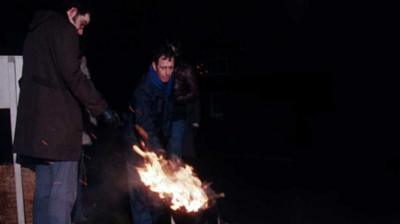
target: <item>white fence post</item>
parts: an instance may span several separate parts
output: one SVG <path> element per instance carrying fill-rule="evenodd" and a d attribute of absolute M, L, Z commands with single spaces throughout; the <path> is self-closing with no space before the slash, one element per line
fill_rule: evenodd
<path fill-rule="evenodd" d="M 2 84 L 1 83 L 0 98 L 0 108 L 10 108 L 10 113 L 12 138 L 12 142 L 14 141 L 14 137 L 16 120 L 19 91 L 18 81 L 22 74 L 22 56 L 0 56 L 0 76 Z M 24 202 L 23 197 L 23 192 L 21 171 L 21 167 L 16 161 L 16 156 L 14 153 L 13 155 L 14 175 L 16 191 L 17 210 L 18 220 L 18 224 L 25 224 Z"/>

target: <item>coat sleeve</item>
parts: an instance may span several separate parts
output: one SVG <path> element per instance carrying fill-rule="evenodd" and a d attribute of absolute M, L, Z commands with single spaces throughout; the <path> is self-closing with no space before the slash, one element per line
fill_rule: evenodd
<path fill-rule="evenodd" d="M 80 68 L 79 55 L 80 52 L 78 35 L 65 27 L 60 27 L 54 35 L 54 41 L 53 54 L 63 81 L 67 87 L 78 100 L 96 116 L 102 113 L 107 108 L 107 104 L 100 94 L 96 89 L 93 84 L 82 72 Z"/>
<path fill-rule="evenodd" d="M 153 121 L 151 117 L 151 98 L 149 93 L 143 88 L 139 88 L 135 91 L 132 104 L 134 106 L 136 123 L 137 124 L 143 128 L 147 133 L 149 138 L 147 144 L 148 144 L 154 149 L 161 149 L 161 145 L 160 140 L 157 135 Z"/>

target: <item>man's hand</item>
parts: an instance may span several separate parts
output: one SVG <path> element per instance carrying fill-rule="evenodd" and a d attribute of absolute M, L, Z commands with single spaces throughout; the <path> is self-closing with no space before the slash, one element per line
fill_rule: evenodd
<path fill-rule="evenodd" d="M 120 119 L 118 114 L 114 111 L 109 108 L 108 108 L 101 114 L 101 118 L 108 127 L 115 128 L 120 127 L 122 123 Z"/>

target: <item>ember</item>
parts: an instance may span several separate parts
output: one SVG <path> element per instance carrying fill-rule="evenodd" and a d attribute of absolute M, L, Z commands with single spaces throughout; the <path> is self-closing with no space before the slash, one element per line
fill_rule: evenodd
<path fill-rule="evenodd" d="M 193 171 L 192 167 L 179 161 L 167 160 L 162 156 L 150 151 L 144 151 L 136 145 L 133 146 L 134 151 L 145 159 L 145 163 L 143 167 L 138 167 L 136 168 L 143 183 L 150 188 L 150 191 L 157 192 L 162 199 L 166 199 L 171 203 L 170 208 L 173 210 L 183 210 L 187 212 L 196 212 L 202 209 L 207 209 L 211 201 L 210 200 L 221 196 L 216 196 L 210 188 L 209 190 L 209 184 L 203 184 Z"/>

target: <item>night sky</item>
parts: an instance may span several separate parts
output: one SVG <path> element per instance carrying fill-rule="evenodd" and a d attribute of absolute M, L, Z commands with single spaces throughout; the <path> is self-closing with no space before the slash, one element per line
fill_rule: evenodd
<path fill-rule="evenodd" d="M 373 5 L 327 1 L 299 0 L 249 1 L 184 1 L 180 0 L 164 1 L 141 1 L 116 0 L 112 1 L 93 1 L 92 23 L 87 29 L 83 41 L 95 84 L 115 108 L 123 110 L 137 81 L 148 66 L 152 48 L 166 39 L 180 43 L 183 57 L 196 64 L 204 63 L 210 75 L 201 78 L 202 88 L 206 91 L 232 92 L 242 96 L 242 92 L 255 94 L 261 100 L 256 105 L 262 107 L 265 99 L 283 99 L 296 102 L 296 107 L 313 119 L 326 112 L 333 114 L 327 121 L 337 120 L 350 127 L 342 131 L 341 127 L 326 128 L 343 137 L 343 144 L 349 141 L 371 147 L 370 141 L 374 141 L 377 145 L 382 142 L 393 142 L 386 138 L 390 135 L 389 128 L 394 121 L 390 115 L 395 113 L 393 106 L 396 100 L 395 82 L 389 66 L 383 64 L 394 60 L 385 58 L 391 51 L 390 41 L 394 32 L 390 27 L 392 14 L 383 12 L 378 6 Z M 35 10 L 55 1 L 10 1 L 2 5 L 3 12 L 1 20 L 0 53 L 4 55 L 21 54 L 27 27 Z M 343 132 L 348 131 L 352 138 L 347 138 Z M 389 134 L 383 134 L 382 130 L 388 130 Z M 214 75 L 222 71 L 222 76 Z M 369 129 L 361 128 L 366 124 Z M 388 149 L 390 155 L 394 151 Z"/>
<path fill-rule="evenodd" d="M 83 39 L 84 47 L 95 84 L 114 108 L 123 111 L 137 82 L 149 64 L 152 48 L 165 40 L 177 42 L 181 47 L 182 57 L 196 64 L 203 63 L 210 74 L 200 77 L 200 83 L 205 95 L 221 92 L 230 96 L 224 102 L 232 102 L 233 108 L 243 100 L 244 105 L 238 105 L 237 115 L 229 106 L 224 106 L 232 118 L 244 115 L 245 119 L 253 111 L 262 111 L 270 101 L 292 102 L 298 118 L 296 125 L 302 142 L 323 142 L 325 137 L 333 138 L 343 151 L 347 151 L 350 142 L 358 146 L 354 157 L 360 151 L 373 157 L 375 151 L 380 151 L 385 158 L 397 153 L 390 148 L 369 151 L 360 148 L 394 143 L 390 137 L 395 115 L 396 87 L 392 72 L 383 72 L 391 67 L 382 64 L 391 48 L 390 41 L 393 31 L 389 28 L 392 14 L 388 12 L 383 15 L 378 6 L 373 5 L 327 1 L 299 0 L 249 1 L 184 1 L 180 0 L 164 1 L 142 1 L 114 0 L 114 1 L 92 1 L 92 20 Z M 1 21 L 0 54 L 21 54 L 26 31 L 34 11 L 55 2 L 54 1 L 15 1 L 4 3 Z M 325 134 L 316 138 L 312 133 Z M 245 128 L 258 129 L 250 125 Z"/>
<path fill-rule="evenodd" d="M 328 52 L 335 48 L 335 28 L 333 22 L 340 22 L 334 14 L 334 5 L 307 0 L 257 1 L 236 2 L 226 1 L 123 1 L 93 1 L 92 6 L 93 10 L 92 23 L 88 28 L 86 38 L 90 51 L 97 50 L 96 55 L 120 55 L 142 58 L 146 58 L 150 49 L 157 43 L 166 39 L 173 40 L 180 42 L 186 54 L 193 58 L 204 58 L 228 48 L 231 54 L 247 66 L 262 63 L 264 71 L 311 70 L 319 70 L 328 69 L 333 66 L 326 57 L 330 57 Z M 42 0 L 34 3 L 26 1 L 13 1 L 8 8 L 3 21 L 6 32 L 1 49 L 5 53 L 20 53 L 27 26 L 35 9 L 43 8 L 51 2 Z"/>

